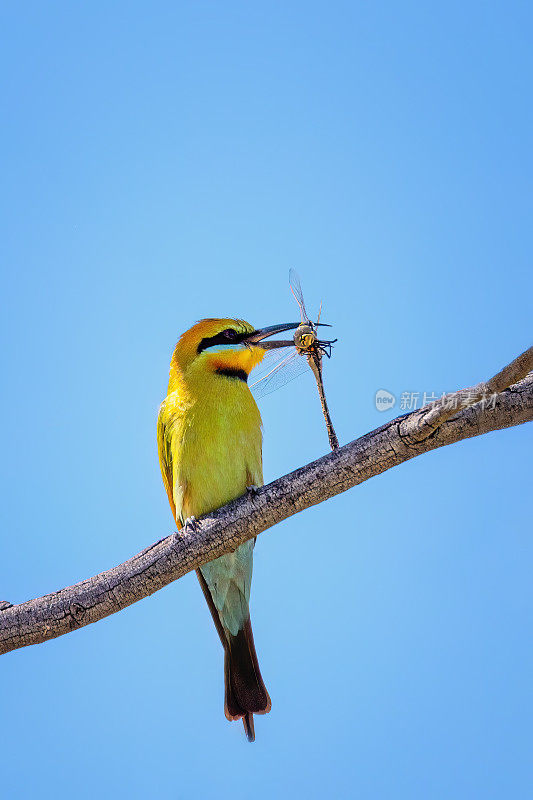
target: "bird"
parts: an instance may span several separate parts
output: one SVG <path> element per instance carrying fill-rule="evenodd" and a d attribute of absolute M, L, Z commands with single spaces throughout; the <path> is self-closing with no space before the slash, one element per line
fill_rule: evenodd
<path fill-rule="evenodd" d="M 259 329 L 244 320 L 229 318 L 210 318 L 199 321 L 181 335 L 171 358 L 167 394 L 159 409 L 157 427 L 158 452 L 163 481 L 176 525 L 180 529 L 199 517 L 225 505 L 253 488 L 263 485 L 262 458 L 262 423 L 259 410 L 248 385 L 248 375 L 262 360 L 267 349 L 292 345 L 294 341 L 266 340 L 277 333 L 298 328 L 299 323 L 284 323 Z M 254 714 L 267 714 L 271 708 L 271 701 L 260 671 L 251 625 L 249 608 L 254 541 L 249 539 L 232 552 L 201 566 L 196 572 L 224 650 L 225 717 L 229 720 L 242 719 L 248 742 L 255 739 Z"/>

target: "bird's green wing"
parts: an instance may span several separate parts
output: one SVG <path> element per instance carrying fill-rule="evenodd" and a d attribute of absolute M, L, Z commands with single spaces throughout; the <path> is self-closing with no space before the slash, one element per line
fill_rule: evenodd
<path fill-rule="evenodd" d="M 165 402 L 164 400 L 159 410 L 157 425 L 157 438 L 160 467 L 164 484 L 172 511 L 174 518 L 180 528 L 181 526 L 180 520 L 176 520 L 176 508 L 173 495 L 173 477 L 171 453 L 171 440 L 165 422 L 166 415 Z"/>

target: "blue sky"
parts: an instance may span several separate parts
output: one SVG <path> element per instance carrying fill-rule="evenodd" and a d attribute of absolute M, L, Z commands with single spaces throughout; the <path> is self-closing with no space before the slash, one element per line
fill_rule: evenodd
<path fill-rule="evenodd" d="M 347 443 L 400 412 L 377 412 L 375 391 L 442 393 L 486 379 L 531 343 L 533 281 L 531 270 L 531 9 L 529 3 L 191 2 L 3 4 L 0 13 L 2 80 L 1 313 L 1 597 L 16 603 L 63 587 L 118 563 L 174 529 L 156 461 L 156 410 L 165 392 L 170 354 L 179 334 L 201 316 L 239 316 L 263 326 L 295 317 L 287 270 L 298 269 L 311 311 L 321 301 L 339 342 L 325 372 L 329 401 L 340 440 Z M 252 617 L 263 673 L 273 701 L 272 713 L 257 720 L 255 746 L 223 717 L 222 653 L 194 574 L 109 619 L 52 642 L 2 657 L 2 784 L 4 797 L 259 798 L 523 798 L 531 790 L 532 647 L 531 428 L 525 425 L 429 453 L 262 534 L 255 551 Z M 263 400 L 265 480 L 269 481 L 327 452 L 327 441 L 311 377 L 304 376 Z"/>

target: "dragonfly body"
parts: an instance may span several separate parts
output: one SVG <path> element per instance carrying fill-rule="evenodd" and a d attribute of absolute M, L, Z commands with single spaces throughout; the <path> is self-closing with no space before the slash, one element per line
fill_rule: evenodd
<path fill-rule="evenodd" d="M 294 344 L 297 351 L 301 356 L 305 355 L 315 378 L 324 417 L 330 445 L 332 450 L 337 449 L 339 445 L 329 411 L 325 395 L 322 373 L 322 361 L 323 355 L 331 356 L 332 341 L 322 341 L 318 338 L 317 327 L 320 323 L 318 319 L 316 325 L 312 322 L 307 313 L 299 278 L 295 271 L 290 269 L 290 282 L 291 290 L 300 308 L 301 322 L 294 334 Z"/>

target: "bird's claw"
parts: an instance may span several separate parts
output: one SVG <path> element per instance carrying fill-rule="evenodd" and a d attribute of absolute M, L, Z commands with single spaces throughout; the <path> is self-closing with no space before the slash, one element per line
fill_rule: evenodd
<path fill-rule="evenodd" d="M 251 485 L 246 487 L 246 491 L 249 495 L 253 497 L 254 496 L 259 492 L 260 487 L 256 485 Z"/>
<path fill-rule="evenodd" d="M 199 524 L 195 516 L 191 516 L 186 519 L 183 526 L 183 532 L 189 535 L 191 535 L 197 532 Z"/>

